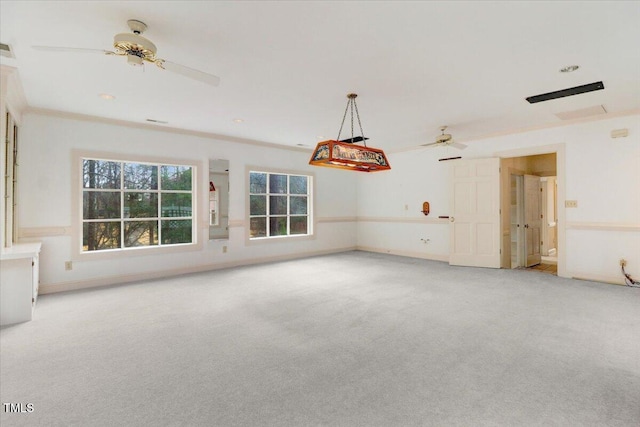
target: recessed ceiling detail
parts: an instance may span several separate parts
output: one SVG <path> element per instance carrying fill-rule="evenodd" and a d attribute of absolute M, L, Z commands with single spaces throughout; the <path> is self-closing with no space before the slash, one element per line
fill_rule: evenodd
<path fill-rule="evenodd" d="M 584 118 L 593 116 L 606 114 L 607 112 L 603 105 L 599 105 L 576 110 L 563 112 L 559 112 L 555 114 L 559 119 L 564 120 L 571 120 Z"/>

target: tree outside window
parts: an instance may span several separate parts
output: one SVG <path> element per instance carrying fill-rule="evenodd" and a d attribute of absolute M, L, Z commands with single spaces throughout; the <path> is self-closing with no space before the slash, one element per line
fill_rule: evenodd
<path fill-rule="evenodd" d="M 276 237 L 311 234 L 310 214 L 311 198 L 311 176 L 251 171 L 249 175 L 249 208 L 250 238 L 254 239 Z"/>
<path fill-rule="evenodd" d="M 84 158 L 83 163 L 82 180 L 83 184 L 82 205 L 83 209 L 82 248 L 84 252 L 192 243 L 194 239 L 193 232 L 193 166 L 167 165 Z"/>

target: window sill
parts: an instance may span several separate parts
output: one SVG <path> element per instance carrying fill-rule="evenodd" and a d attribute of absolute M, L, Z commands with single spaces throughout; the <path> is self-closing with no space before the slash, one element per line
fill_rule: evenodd
<path fill-rule="evenodd" d="M 283 236 L 265 237 L 261 237 L 251 238 L 247 239 L 247 245 L 259 245 L 267 243 L 286 242 L 298 241 L 309 240 L 313 240 L 316 238 L 315 234 L 306 234 L 304 235 L 291 235 Z"/>
<path fill-rule="evenodd" d="M 202 243 L 188 243 L 186 244 L 178 244 L 169 246 L 147 247 L 136 247 L 121 249 L 116 249 L 96 251 L 85 251 L 77 253 L 73 258 L 74 260 L 79 261 L 101 260 L 110 259 L 120 259 L 126 257 L 132 257 L 156 255 L 169 254 L 198 251 L 202 248 Z"/>

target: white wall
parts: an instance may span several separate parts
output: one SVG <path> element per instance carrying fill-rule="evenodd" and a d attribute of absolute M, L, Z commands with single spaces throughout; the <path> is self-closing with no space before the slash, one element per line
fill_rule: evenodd
<path fill-rule="evenodd" d="M 308 166 L 310 153 L 220 140 L 199 136 L 158 131 L 151 129 L 30 112 L 23 117 L 20 146 L 20 193 L 19 214 L 22 240 L 38 240 L 43 242 L 41 257 L 41 291 L 50 292 L 215 268 L 352 249 L 356 246 L 356 175 L 347 171 Z M 206 202 L 208 194 L 208 159 L 228 159 L 230 163 L 230 237 L 228 241 L 211 241 L 207 239 L 208 231 L 207 202 L 200 210 L 206 214 L 199 217 L 200 238 L 205 242 L 201 250 L 157 255 L 132 255 L 125 258 L 101 260 L 82 260 L 75 255 L 71 245 L 72 217 L 72 150 L 96 151 L 138 156 L 142 154 L 158 157 L 198 160 L 204 168 L 200 196 Z M 314 239 L 280 240 L 248 245 L 245 236 L 248 223 L 245 217 L 246 165 L 315 174 L 315 213 L 317 221 Z M 66 272 L 64 263 L 73 259 L 73 269 Z M 223 245 L 227 247 L 227 253 L 222 252 Z"/>
<path fill-rule="evenodd" d="M 469 147 L 462 152 L 451 148 L 430 148 L 388 155 L 392 171 L 358 176 L 358 246 L 371 250 L 432 259 L 447 259 L 449 250 L 449 235 L 447 223 L 436 220 L 438 215 L 448 215 L 449 204 L 448 173 L 449 162 L 439 162 L 438 158 L 461 155 L 465 158 L 492 157 L 505 151 L 550 145 L 562 145 L 565 149 L 565 176 L 557 179 L 564 180 L 565 200 L 578 200 L 578 208 L 564 208 L 564 200 L 558 200 L 560 210 L 564 211 L 565 223 L 560 225 L 566 234 L 566 276 L 586 278 L 622 283 L 618 262 L 621 257 L 628 260 L 627 270 L 635 277 L 640 277 L 640 116 L 633 115 L 465 142 Z M 625 138 L 611 139 L 611 129 L 629 128 L 629 136 Z M 419 212 L 422 201 L 430 201 L 431 212 L 427 218 Z M 427 245 L 420 239 L 429 239 Z"/>

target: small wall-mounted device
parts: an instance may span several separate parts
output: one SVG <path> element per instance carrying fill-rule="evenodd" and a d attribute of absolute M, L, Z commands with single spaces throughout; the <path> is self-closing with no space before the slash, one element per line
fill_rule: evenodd
<path fill-rule="evenodd" d="M 426 216 L 428 215 L 430 211 L 430 207 L 429 202 L 426 201 L 424 202 L 423 203 L 421 212 Z"/>
<path fill-rule="evenodd" d="M 627 137 L 629 133 L 629 131 L 627 128 L 613 130 L 611 130 L 611 138 L 616 138 Z"/>

